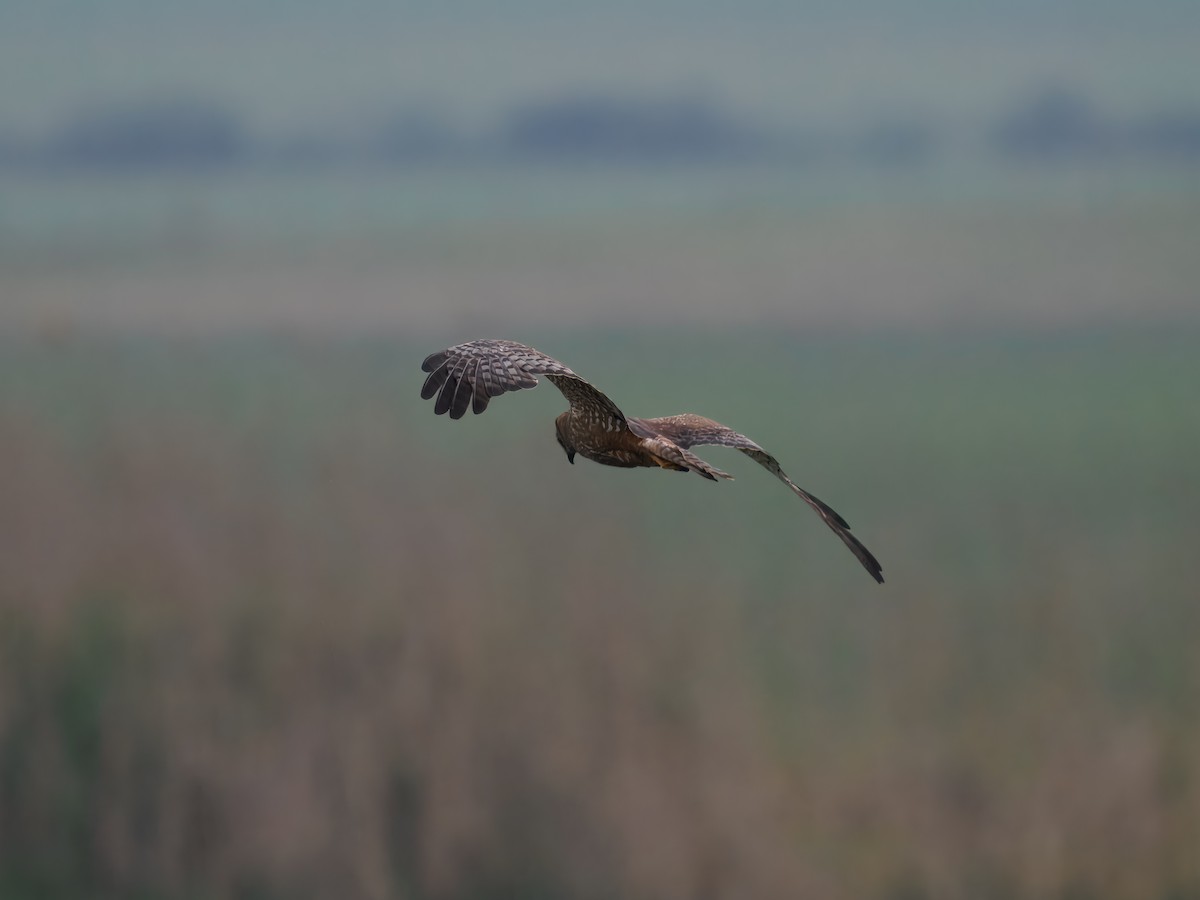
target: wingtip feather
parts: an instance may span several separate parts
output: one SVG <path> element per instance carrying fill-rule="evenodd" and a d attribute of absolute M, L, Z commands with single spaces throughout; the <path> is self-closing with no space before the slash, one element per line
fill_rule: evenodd
<path fill-rule="evenodd" d="M 440 415 L 447 413 L 450 409 L 451 405 L 451 401 L 458 385 L 458 380 L 453 376 L 449 376 L 443 385 L 436 399 L 434 409 L 435 414 Z"/>

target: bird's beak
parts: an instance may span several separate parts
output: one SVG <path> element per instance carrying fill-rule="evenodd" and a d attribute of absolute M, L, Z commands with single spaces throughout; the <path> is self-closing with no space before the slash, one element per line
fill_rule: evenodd
<path fill-rule="evenodd" d="M 567 454 L 569 462 L 573 465 L 574 462 L 575 452 L 574 450 L 567 450 Z"/>

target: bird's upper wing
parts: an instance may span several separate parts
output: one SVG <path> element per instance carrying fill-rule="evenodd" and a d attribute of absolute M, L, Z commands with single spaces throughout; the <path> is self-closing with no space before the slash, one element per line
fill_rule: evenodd
<path fill-rule="evenodd" d="M 611 430 L 627 427 L 625 417 L 610 399 L 559 361 L 523 344 L 504 340 L 478 340 L 457 345 L 430 355 L 422 362 L 422 370 L 429 373 L 421 390 L 422 399 L 431 399 L 436 393 L 435 414 L 449 413 L 451 418 L 461 418 L 470 406 L 475 414 L 483 413 L 491 399 L 506 392 L 535 387 L 538 383 L 537 375 L 545 375 L 564 395 L 572 407 L 599 422 L 609 424 Z"/>
<path fill-rule="evenodd" d="M 821 500 L 801 488 L 790 479 L 773 456 L 747 437 L 712 420 L 693 414 L 683 414 L 674 416 L 650 419 L 629 419 L 631 431 L 643 438 L 655 434 L 665 437 L 685 450 L 696 445 L 720 445 L 737 449 L 767 469 L 814 509 L 846 545 L 877 582 L 883 583 L 881 564 L 850 531 L 850 526 L 839 514 Z"/>

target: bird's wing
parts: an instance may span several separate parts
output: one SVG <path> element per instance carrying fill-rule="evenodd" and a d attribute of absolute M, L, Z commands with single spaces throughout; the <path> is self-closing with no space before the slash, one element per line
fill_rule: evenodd
<path fill-rule="evenodd" d="M 691 413 L 652 419 L 629 419 L 631 431 L 644 438 L 654 434 L 661 435 L 685 450 L 695 445 L 716 445 L 736 448 L 767 469 L 814 509 L 846 545 L 877 582 L 883 583 L 882 567 L 872 554 L 850 531 L 850 526 L 839 514 L 826 504 L 794 483 L 782 469 L 776 459 L 747 437 L 711 420 Z"/>
<path fill-rule="evenodd" d="M 573 409 L 613 430 L 625 429 L 626 421 L 619 408 L 606 396 L 559 361 L 523 344 L 504 340 L 478 340 L 457 345 L 430 355 L 422 362 L 422 370 L 429 373 L 421 390 L 422 399 L 429 399 L 437 395 L 434 411 L 439 415 L 448 412 L 453 419 L 461 418 L 469 406 L 475 414 L 483 413 L 491 399 L 506 392 L 536 387 L 539 375 L 545 375 L 564 395 Z"/>

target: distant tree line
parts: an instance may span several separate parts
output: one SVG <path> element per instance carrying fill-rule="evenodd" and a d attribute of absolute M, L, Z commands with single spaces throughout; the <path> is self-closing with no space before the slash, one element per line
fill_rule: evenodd
<path fill-rule="evenodd" d="M 0 131 L 0 165 L 141 170 L 164 167 L 217 169 L 257 164 L 290 165 L 404 164 L 479 161 L 594 162 L 616 164 L 743 161 L 852 162 L 875 165 L 916 165 L 963 146 L 1004 159 L 1026 162 L 1103 158 L 1200 160 L 1200 109 L 1167 110 L 1138 119 L 1107 117 L 1079 92 L 1047 87 L 999 115 L 979 135 L 955 135 L 939 122 L 918 116 L 886 116 L 843 131 L 760 126 L 742 120 L 702 97 L 644 99 L 596 94 L 574 94 L 523 104 L 508 111 L 495 126 L 476 135 L 459 132 L 434 108 L 405 109 L 359 130 L 347 129 L 270 138 L 255 136 L 243 118 L 226 105 L 204 100 L 179 99 L 93 108 L 71 118 L 43 139 L 22 139 Z"/>

